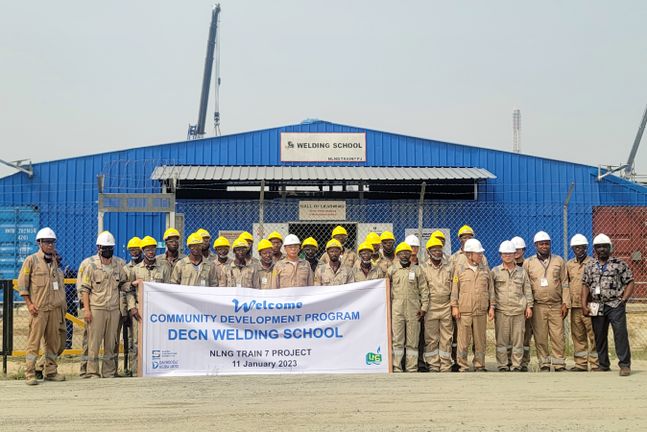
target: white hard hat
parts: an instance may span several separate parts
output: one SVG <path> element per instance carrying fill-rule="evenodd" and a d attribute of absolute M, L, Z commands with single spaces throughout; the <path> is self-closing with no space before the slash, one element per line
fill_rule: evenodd
<path fill-rule="evenodd" d="M 108 231 L 104 231 L 98 235 L 96 243 L 99 246 L 115 246 L 115 240 L 113 235 Z"/>
<path fill-rule="evenodd" d="M 290 234 L 285 237 L 283 245 L 285 246 L 296 245 L 300 245 L 301 243 L 299 239 L 296 235 L 292 234 Z"/>
<path fill-rule="evenodd" d="M 575 246 L 584 245 L 588 245 L 589 243 L 587 239 L 584 235 L 578 233 L 574 235 L 571 239 L 570 244 L 571 247 Z"/>
<path fill-rule="evenodd" d="M 547 232 L 541 231 L 540 231 L 536 233 L 533 240 L 533 243 L 535 243 L 543 241 L 551 241 L 551 239 Z"/>
<path fill-rule="evenodd" d="M 480 241 L 476 239 L 470 239 L 465 242 L 464 248 L 464 252 L 467 252 L 482 253 L 485 251 L 482 246 Z"/>
<path fill-rule="evenodd" d="M 46 227 L 39 230 L 36 236 L 36 240 L 45 239 L 52 239 L 56 240 L 57 238 L 55 233 L 51 228 L 47 227 Z"/>
<path fill-rule="evenodd" d="M 523 238 L 518 236 L 516 236 L 511 239 L 511 241 L 516 249 L 524 249 L 527 247 L 525 242 Z"/>
<path fill-rule="evenodd" d="M 598 234 L 593 240 L 593 245 L 598 245 L 607 244 L 611 245 L 611 240 L 607 235 L 603 234 Z"/>
<path fill-rule="evenodd" d="M 405 238 L 405 243 L 409 244 L 409 246 L 416 247 L 420 247 L 420 241 L 417 236 L 413 235 L 410 235 Z"/>
<path fill-rule="evenodd" d="M 515 253 L 517 248 L 515 246 L 512 241 L 506 240 L 501 243 L 499 249 L 499 253 Z"/>

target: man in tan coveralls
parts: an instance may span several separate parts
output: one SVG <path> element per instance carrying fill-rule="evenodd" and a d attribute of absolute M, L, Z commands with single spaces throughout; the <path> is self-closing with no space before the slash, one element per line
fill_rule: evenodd
<path fill-rule="evenodd" d="M 168 228 L 164 233 L 163 238 L 166 245 L 166 251 L 156 257 L 156 262 L 162 265 L 167 265 L 169 276 L 178 261 L 186 256 L 179 250 L 180 244 L 180 234 L 178 230 L 174 228 Z"/>
<path fill-rule="evenodd" d="M 352 268 L 358 260 L 358 257 L 353 250 L 346 245 L 348 239 L 348 235 L 347 231 L 344 227 L 340 226 L 336 226 L 332 231 L 331 238 L 337 240 L 340 244 L 342 246 L 339 259 L 341 265 L 345 267 Z M 320 260 L 320 264 L 327 264 L 330 260 L 329 254 L 324 254 Z"/>
<path fill-rule="evenodd" d="M 314 277 L 313 272 L 309 263 L 298 256 L 301 243 L 297 236 L 291 233 L 285 237 L 284 248 L 287 257 L 275 264 L 272 274 L 271 288 L 276 289 L 294 287 L 299 287 L 312 286 L 314 282 Z"/>
<path fill-rule="evenodd" d="M 57 372 L 57 360 L 60 344 L 60 330 L 64 323 L 64 311 L 66 307 L 65 288 L 60 277 L 55 249 L 56 236 L 53 230 L 47 227 L 42 229 L 37 233 L 36 238 L 40 250 L 26 258 L 19 273 L 18 286 L 20 294 L 24 299 L 30 315 L 25 371 L 25 382 L 29 385 L 37 385 L 38 381 L 35 375 L 35 365 L 39 354 L 41 339 L 44 338 L 46 354 L 44 374 L 44 379 L 48 381 L 65 381 L 65 376 Z"/>
<path fill-rule="evenodd" d="M 534 300 L 532 324 L 540 370 L 545 372 L 550 371 L 551 364 L 556 372 L 565 370 L 564 343 L 564 331 L 563 320 L 568 313 L 570 305 L 570 296 L 566 264 L 562 258 L 551 254 L 551 237 L 545 232 L 541 231 L 534 235 L 534 242 L 537 254 L 525 261 L 523 267 L 527 272 L 530 279 Z M 549 337 L 552 352 L 549 352 Z"/>
<path fill-rule="evenodd" d="M 248 242 L 241 238 L 239 238 L 232 244 L 235 257 L 231 263 L 223 267 L 225 273 L 226 281 L 225 286 L 229 287 L 248 288 L 260 289 L 260 274 L 258 268 L 260 264 L 254 264 L 247 261 L 247 252 L 249 248 Z"/>
<path fill-rule="evenodd" d="M 266 239 L 261 239 L 258 244 L 257 249 L 260 257 L 258 269 L 260 280 L 260 289 L 271 289 L 271 278 L 275 262 L 274 259 L 274 252 L 272 243 Z"/>
<path fill-rule="evenodd" d="M 332 239 L 326 243 L 326 255 L 328 258 L 324 263 L 323 259 L 315 271 L 314 276 L 314 285 L 321 286 L 341 285 L 354 282 L 352 267 L 343 264 L 340 258 L 342 251 L 342 245 L 337 239 Z"/>
<path fill-rule="evenodd" d="M 485 361 L 487 318 L 492 320 L 494 316 L 495 302 L 494 291 L 489 270 L 483 262 L 483 249 L 481 243 L 475 239 L 470 239 L 465 242 L 464 249 L 465 260 L 455 265 L 453 274 L 451 300 L 452 312 L 458 328 L 457 355 L 457 361 L 460 373 L 469 371 L 468 356 L 468 350 L 474 341 L 474 356 L 473 361 L 474 371 L 479 372 L 485 371 Z"/>
<path fill-rule="evenodd" d="M 452 278 L 449 263 L 444 260 L 443 245 L 441 239 L 431 236 L 426 245 L 429 257 L 422 265 L 429 289 L 429 309 L 425 317 L 424 329 L 425 343 L 423 356 L 429 372 L 450 372 L 452 367 L 451 355 L 453 332 L 453 323 L 451 311 L 451 290 Z"/>
<path fill-rule="evenodd" d="M 204 245 L 202 235 L 193 232 L 187 239 L 187 245 L 190 251 L 188 256 L 177 262 L 170 277 L 170 283 L 191 286 L 201 286 L 218 287 L 221 273 L 218 269 L 213 260 L 204 257 L 203 250 Z"/>
<path fill-rule="evenodd" d="M 98 377 L 106 378 L 115 376 L 117 364 L 117 355 L 114 350 L 118 336 L 118 325 L 121 317 L 120 310 L 120 292 L 127 292 L 131 290 L 131 286 L 123 266 L 123 261 L 113 259 L 115 240 L 111 233 L 104 231 L 97 237 L 97 245 L 100 246 L 99 254 L 91 259 L 86 268 L 83 275 L 81 290 L 84 307 L 84 318 L 86 322 L 88 331 L 88 360 L 85 378 Z M 104 351 L 101 372 L 99 366 L 99 351 L 102 344 Z"/>
<path fill-rule="evenodd" d="M 403 242 L 398 245 L 395 250 L 396 261 L 389 268 L 386 274 L 390 283 L 392 318 L 392 344 L 393 372 L 402 372 L 402 361 L 405 357 L 405 371 L 417 373 L 418 369 L 420 321 L 423 320 L 428 308 L 429 298 L 429 291 L 423 271 L 419 266 L 411 264 L 410 259 L 412 252 L 411 248 L 408 244 Z"/>
<path fill-rule="evenodd" d="M 570 245 L 576 257 L 567 262 L 567 270 L 571 299 L 571 308 L 570 315 L 571 333 L 573 344 L 575 366 L 570 369 L 572 371 L 588 371 L 590 366 L 593 370 L 598 368 L 598 355 L 596 349 L 594 336 L 590 317 L 586 316 L 582 313 L 582 304 L 581 300 L 582 288 L 582 278 L 585 266 L 594 261 L 587 253 L 588 243 L 586 237 L 580 234 L 575 234 L 570 241 Z"/>
<path fill-rule="evenodd" d="M 502 372 L 512 371 L 520 372 L 524 350 L 523 349 L 525 326 L 526 320 L 532 317 L 533 298 L 529 278 L 526 272 L 523 268 L 516 265 L 515 260 L 516 247 L 511 241 L 503 241 L 498 249 L 503 263 L 492 270 L 491 275 L 494 286 L 496 307 L 495 314 L 496 356 L 498 370 Z"/>
<path fill-rule="evenodd" d="M 380 267 L 374 264 L 372 260 L 372 257 L 374 249 L 370 243 L 364 242 L 358 246 L 358 260 L 353 268 L 353 278 L 355 282 L 385 278 L 385 274 Z"/>
<path fill-rule="evenodd" d="M 219 286 L 223 287 L 227 286 L 225 267 L 229 265 L 233 262 L 233 259 L 229 257 L 229 253 L 231 245 L 227 238 L 220 236 L 214 242 L 213 247 L 216 253 L 216 259 L 213 260 L 214 265 L 215 265 L 220 278 L 219 281 Z"/>

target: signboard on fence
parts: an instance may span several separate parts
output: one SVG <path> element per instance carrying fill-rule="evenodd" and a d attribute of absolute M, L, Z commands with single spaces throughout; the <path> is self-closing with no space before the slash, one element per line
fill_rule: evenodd
<path fill-rule="evenodd" d="M 170 376 L 303 373 L 386 373 L 391 370 L 389 339 L 390 329 L 387 312 L 387 292 L 385 279 L 336 286 L 291 288 L 276 290 L 259 290 L 243 288 L 221 288 L 199 287 L 154 283 L 145 283 L 142 296 L 143 320 L 140 358 L 141 376 Z"/>
<path fill-rule="evenodd" d="M 346 220 L 346 201 L 299 201 L 299 220 L 304 221 L 323 221 L 327 220 L 342 221 Z"/>
<path fill-rule="evenodd" d="M 281 162 L 366 162 L 366 133 L 307 133 L 281 132 Z"/>

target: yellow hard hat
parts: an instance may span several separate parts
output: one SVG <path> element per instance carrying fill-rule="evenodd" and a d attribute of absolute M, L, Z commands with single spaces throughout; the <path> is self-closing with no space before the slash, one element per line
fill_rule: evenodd
<path fill-rule="evenodd" d="M 247 232 L 248 231 L 243 231 L 238 237 L 249 242 L 253 242 L 254 240 L 254 238 L 251 233 Z"/>
<path fill-rule="evenodd" d="M 470 226 L 466 225 L 465 225 L 461 227 L 458 232 L 458 237 L 461 237 L 462 235 L 469 234 L 474 235 L 474 231 Z"/>
<path fill-rule="evenodd" d="M 446 239 L 446 238 L 443 232 L 439 230 L 435 230 L 431 235 L 432 238 L 435 238 L 433 237 L 440 239 Z"/>
<path fill-rule="evenodd" d="M 232 249 L 241 248 L 249 249 L 249 245 L 247 241 L 239 237 L 239 238 L 234 241 Z"/>
<path fill-rule="evenodd" d="M 130 239 L 127 244 L 127 249 L 136 248 L 141 248 L 141 238 L 140 238 L 136 236 Z"/>
<path fill-rule="evenodd" d="M 283 243 L 283 238 L 281 234 L 279 232 L 275 231 L 274 231 L 268 235 L 267 240 L 277 239 L 282 241 Z M 241 235 L 242 237 L 242 234 Z"/>
<path fill-rule="evenodd" d="M 226 237 L 220 236 L 215 240 L 213 245 L 214 249 L 218 247 L 230 247 L 230 243 Z"/>
<path fill-rule="evenodd" d="M 437 247 L 435 246 L 443 247 L 443 243 L 442 242 L 438 237 L 432 236 L 432 238 L 431 236 L 426 244 L 426 249 L 428 249 L 432 247 Z"/>
<path fill-rule="evenodd" d="M 197 234 L 202 238 L 208 237 L 210 238 L 211 236 L 209 232 L 205 229 L 201 228 L 194 233 Z"/>
<path fill-rule="evenodd" d="M 171 237 L 175 236 L 180 237 L 180 234 L 178 230 L 174 228 L 168 228 L 164 233 L 163 238 L 164 240 L 168 240 L 169 237 Z"/>
<path fill-rule="evenodd" d="M 368 250 L 372 252 L 374 251 L 373 247 L 370 243 L 366 242 L 364 242 L 360 244 L 357 251 L 360 252 L 363 250 Z"/>
<path fill-rule="evenodd" d="M 305 239 L 302 244 L 302 248 L 304 248 L 306 246 L 314 246 L 317 250 L 318 248 L 319 250 L 317 241 L 312 237 L 309 237 Z"/>
<path fill-rule="evenodd" d="M 342 249 L 342 245 L 341 244 L 338 240 L 334 239 L 332 239 L 328 241 L 326 245 L 326 250 L 330 249 L 331 248 L 337 248 Z"/>
<path fill-rule="evenodd" d="M 366 242 L 372 245 L 378 244 L 382 243 L 381 242 L 380 236 L 377 233 L 373 232 L 369 232 L 371 233 L 367 234 L 365 241 Z"/>
<path fill-rule="evenodd" d="M 341 226 L 336 226 L 333 230 L 331 236 L 333 237 L 337 235 L 348 235 L 348 234 L 345 228 Z"/>
<path fill-rule="evenodd" d="M 404 242 L 401 243 L 400 242 L 396 248 L 395 252 L 396 256 L 399 252 L 403 251 L 407 251 L 412 252 L 412 249 L 410 245 Z"/>
<path fill-rule="evenodd" d="M 257 249 L 260 253 L 260 251 L 265 249 L 269 249 L 273 248 L 273 246 L 271 242 L 267 239 L 261 239 L 258 244 Z"/>
<path fill-rule="evenodd" d="M 387 240 L 391 240 L 395 241 L 395 238 L 393 233 L 389 231 L 385 231 L 381 233 L 380 238 L 381 241 Z"/>
<path fill-rule="evenodd" d="M 188 236 L 187 241 L 187 246 L 195 245 L 199 245 L 203 244 L 203 238 L 201 235 L 196 232 Z"/>
<path fill-rule="evenodd" d="M 154 246 L 157 247 L 157 242 L 153 237 L 149 236 L 145 236 L 141 241 L 140 246 L 143 250 L 146 247 L 150 246 Z"/>

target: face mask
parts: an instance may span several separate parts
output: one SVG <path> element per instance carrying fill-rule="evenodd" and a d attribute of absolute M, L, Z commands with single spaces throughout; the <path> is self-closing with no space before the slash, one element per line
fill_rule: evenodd
<path fill-rule="evenodd" d="M 410 262 L 410 259 L 408 258 L 401 258 L 400 261 L 401 265 L 404 267 L 408 266 Z"/>
<path fill-rule="evenodd" d="M 101 256 L 104 258 L 108 259 L 112 258 L 112 257 L 114 253 L 114 249 L 112 248 L 107 249 L 103 248 L 101 250 Z"/>

